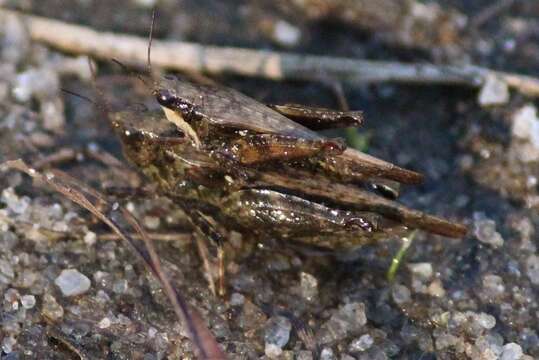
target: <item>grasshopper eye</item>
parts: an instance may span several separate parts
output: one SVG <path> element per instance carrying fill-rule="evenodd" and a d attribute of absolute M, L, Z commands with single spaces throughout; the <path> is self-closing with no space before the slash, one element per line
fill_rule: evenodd
<path fill-rule="evenodd" d="M 156 96 L 158 103 L 163 106 L 168 108 L 172 108 L 174 105 L 176 101 L 176 96 L 169 91 L 167 90 L 158 90 Z"/>

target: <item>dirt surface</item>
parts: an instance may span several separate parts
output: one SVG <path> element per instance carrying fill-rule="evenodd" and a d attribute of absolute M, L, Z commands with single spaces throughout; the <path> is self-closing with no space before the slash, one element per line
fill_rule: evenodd
<path fill-rule="evenodd" d="M 127 206 L 152 233 L 180 234 L 177 241 L 155 241 L 172 280 L 207 320 L 212 332 L 231 358 L 342 359 L 531 359 L 539 357 L 539 250 L 539 121 L 534 113 L 537 101 L 513 93 L 503 106 L 479 107 L 477 91 L 455 87 L 410 86 L 389 84 L 344 86 L 350 108 L 364 110 L 367 124 L 355 136 L 370 154 L 425 174 L 426 180 L 421 186 L 404 188 L 401 203 L 466 224 L 470 230 L 466 239 L 452 240 L 418 232 L 393 284 L 386 280 L 386 272 L 401 243 L 395 239 L 342 256 L 309 256 L 291 249 L 275 249 L 234 233 L 228 246 L 227 293 L 223 299 L 211 294 L 200 257 L 183 216 L 167 199 L 137 196 L 127 201 Z M 109 230 L 72 203 L 36 186 L 17 172 L 1 172 L 0 177 L 0 282 L 2 359 L 34 358 L 47 359 L 183 359 L 195 356 L 184 328 L 176 319 L 158 282 L 149 275 L 123 242 L 110 238 Z M 283 10 L 283 2 L 160 1 L 156 37 L 216 44 L 385 60 L 470 62 L 492 68 L 532 75 L 539 74 L 539 6 L 520 1 L 475 29 L 468 25 L 449 54 L 386 43 L 374 34 L 330 19 L 313 20 Z M 74 149 L 75 159 L 54 166 L 99 189 L 115 186 L 140 186 L 140 178 L 125 170 L 107 166 L 103 151 L 122 160 L 119 144 L 108 125 L 87 101 L 61 93 L 60 87 L 84 94 L 92 94 L 84 59 L 67 75 L 59 76 L 58 68 L 75 60 L 30 42 L 16 20 L 0 25 L 1 40 L 0 85 L 0 162 L 21 157 L 33 165 L 61 149 Z M 92 27 L 147 36 L 151 17 L 150 1 L 93 1 L 27 0 L 17 2 L 18 9 Z M 278 83 L 230 76 L 213 79 L 268 103 L 288 102 L 337 108 L 336 96 L 328 86 L 316 83 Z M 142 85 L 122 75 L 122 70 L 108 63 L 99 63 L 99 79 L 114 102 L 150 101 Z M 471 22 L 487 2 L 440 1 L 440 6 L 454 8 Z M 59 284 L 66 269 L 76 269 L 74 280 L 81 294 L 66 296 Z M 300 335 L 297 324 L 312 330 L 317 345 L 314 350 Z M 276 23 L 286 24 L 284 33 L 296 41 L 275 31 Z"/>

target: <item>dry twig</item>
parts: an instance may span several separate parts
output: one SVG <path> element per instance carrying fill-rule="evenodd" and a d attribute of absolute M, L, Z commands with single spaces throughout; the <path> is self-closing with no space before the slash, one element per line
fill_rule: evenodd
<path fill-rule="evenodd" d="M 152 63 L 156 66 L 169 70 L 215 74 L 227 73 L 278 80 L 290 79 L 313 80 L 327 79 L 356 83 L 390 82 L 422 84 L 442 84 L 481 87 L 489 77 L 496 77 L 517 91 L 528 96 L 539 97 L 539 79 L 533 77 L 497 71 L 482 67 L 471 65 L 458 66 L 423 63 L 412 64 L 396 62 L 372 61 L 338 57 L 304 55 L 270 51 L 227 47 L 205 46 L 196 43 L 155 40 L 152 46 Z M 147 39 L 135 36 L 96 31 L 90 28 L 36 16 L 26 15 L 0 8 L 0 17 L 11 16 L 19 16 L 27 26 L 31 39 L 69 53 L 84 54 L 107 60 L 114 58 L 131 65 L 143 65 L 146 61 Z"/>

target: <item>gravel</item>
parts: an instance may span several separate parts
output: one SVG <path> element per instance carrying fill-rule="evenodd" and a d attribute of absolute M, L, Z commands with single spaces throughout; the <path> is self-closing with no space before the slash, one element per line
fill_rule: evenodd
<path fill-rule="evenodd" d="M 304 272 L 300 272 L 300 278 L 301 294 L 305 300 L 310 301 L 316 301 L 318 296 L 318 279 L 312 275 Z"/>
<path fill-rule="evenodd" d="M 393 290 L 392 293 L 393 299 L 397 304 L 401 304 L 409 302 L 411 299 L 411 293 L 409 289 L 406 286 L 398 284 L 393 286 Z"/>
<path fill-rule="evenodd" d="M 533 284 L 538 285 L 539 285 L 539 255 L 530 255 L 526 260 L 526 272 L 529 278 Z"/>
<path fill-rule="evenodd" d="M 496 222 L 492 220 L 487 218 L 483 213 L 474 213 L 474 233 L 478 240 L 495 248 L 503 246 L 504 240 L 499 232 L 496 231 Z"/>
<path fill-rule="evenodd" d="M 500 360 L 518 360 L 522 358 L 523 354 L 523 352 L 521 346 L 515 343 L 509 343 L 505 345 L 504 345 Z"/>
<path fill-rule="evenodd" d="M 365 305 L 362 303 L 352 302 L 354 303 L 348 303 L 342 306 L 331 316 L 329 320 L 322 324 L 317 336 L 319 343 L 324 344 L 332 344 L 345 338 L 359 331 L 367 322 L 367 318 L 365 312 Z"/>
<path fill-rule="evenodd" d="M 292 326 L 290 321 L 286 318 L 282 316 L 277 316 L 269 319 L 265 327 L 265 337 L 266 350 L 269 345 L 273 345 L 279 348 L 282 348 L 288 343 Z"/>
<path fill-rule="evenodd" d="M 301 39 L 301 30 L 297 27 L 284 20 L 279 20 L 274 23 L 273 38 L 279 45 L 287 47 L 292 47 L 297 46 Z"/>
<path fill-rule="evenodd" d="M 374 344 L 374 339 L 368 334 L 366 334 L 361 336 L 361 337 L 357 339 L 352 341 L 349 346 L 349 352 L 352 353 L 362 352 L 368 349 Z"/>
<path fill-rule="evenodd" d="M 86 293 L 90 289 L 91 283 L 90 279 L 75 269 L 66 269 L 61 272 L 59 276 L 54 280 L 55 284 L 59 287 L 61 291 L 64 296 L 75 296 L 80 295 Z"/>
<path fill-rule="evenodd" d="M 513 121 L 512 132 L 513 136 L 521 143 L 520 147 L 519 155 L 523 162 L 534 162 L 539 160 L 539 119 L 537 116 L 537 109 L 532 105 L 526 105 L 514 113 L 512 121 Z"/>
<path fill-rule="evenodd" d="M 479 93 L 478 100 L 480 105 L 485 107 L 490 106 L 494 106 L 506 104 L 509 100 L 509 90 L 506 82 L 500 79 L 495 76 L 488 76 L 486 80 Z"/>
<path fill-rule="evenodd" d="M 431 263 L 411 263 L 406 265 L 408 266 L 408 267 L 412 273 L 414 275 L 418 277 L 422 280 L 427 280 L 431 278 L 433 274 L 433 268 Z"/>
<path fill-rule="evenodd" d="M 35 306 L 36 302 L 36 299 L 34 295 L 23 295 L 20 300 L 22 306 L 26 309 L 31 309 Z"/>

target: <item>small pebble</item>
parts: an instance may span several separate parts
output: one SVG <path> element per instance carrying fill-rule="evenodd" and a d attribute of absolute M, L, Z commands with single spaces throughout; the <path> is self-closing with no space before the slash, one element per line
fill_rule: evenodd
<path fill-rule="evenodd" d="M 491 329 L 495 326 L 496 322 L 496 321 L 495 317 L 489 314 L 483 313 L 481 313 L 477 315 L 476 320 L 479 325 L 483 328 L 488 330 Z"/>
<path fill-rule="evenodd" d="M 157 335 L 158 331 L 156 328 L 152 327 L 151 326 L 148 330 L 148 336 L 149 338 L 153 338 Z"/>
<path fill-rule="evenodd" d="M 34 307 L 36 303 L 36 300 L 34 295 L 23 295 L 20 300 L 22 305 L 25 309 L 30 309 Z"/>
<path fill-rule="evenodd" d="M 58 98 L 50 99 L 40 101 L 40 106 L 41 112 L 43 119 L 43 127 L 47 130 L 55 131 L 59 131 L 63 129 L 65 122 L 65 112 L 63 102 Z"/>
<path fill-rule="evenodd" d="M 97 235 L 93 232 L 92 231 L 88 231 L 85 235 L 83 241 L 84 239 L 85 244 L 86 244 L 89 246 L 91 246 L 95 244 L 97 239 Z"/>
<path fill-rule="evenodd" d="M 483 289 L 486 296 L 492 298 L 496 298 L 504 294 L 505 290 L 503 279 L 499 276 L 491 274 L 488 274 L 483 277 Z"/>
<path fill-rule="evenodd" d="M 518 360 L 522 358 L 523 354 L 523 352 L 521 346 L 515 343 L 509 343 L 505 345 L 504 344 L 502 354 L 500 358 L 500 360 Z"/>
<path fill-rule="evenodd" d="M 75 269 L 64 269 L 61 273 L 55 280 L 55 284 L 59 287 L 62 292 L 63 296 L 75 296 L 83 294 L 89 290 L 91 285 L 90 279 Z"/>
<path fill-rule="evenodd" d="M 424 262 L 426 263 L 412 263 L 408 264 L 408 267 L 413 274 L 417 276 L 421 279 L 423 280 L 427 280 L 431 278 L 433 274 L 433 270 L 432 265 L 431 263 Z"/>
<path fill-rule="evenodd" d="M 367 322 L 365 311 L 365 305 L 360 302 L 351 302 L 353 303 L 348 303 L 338 309 L 331 317 L 331 318 L 322 325 L 317 335 L 318 341 L 322 344 L 330 344 L 343 339 L 353 332 L 360 331 Z"/>
<path fill-rule="evenodd" d="M 134 4 L 144 8 L 150 9 L 155 7 L 157 2 L 157 0 L 133 0 L 133 2 Z"/>
<path fill-rule="evenodd" d="M 274 344 L 268 343 L 266 343 L 265 348 L 265 354 L 267 357 L 272 359 L 279 358 L 283 352 L 282 348 Z"/>
<path fill-rule="evenodd" d="M 64 313 L 64 311 L 62 307 L 58 304 L 56 300 L 53 296 L 49 294 L 45 294 L 43 298 L 43 302 L 42 311 L 43 315 L 52 320 L 57 320 L 63 317 Z"/>
<path fill-rule="evenodd" d="M 3 62 L 8 63 L 18 63 L 24 60 L 30 47 L 29 34 L 21 18 L 14 14 L 8 14 L 3 17 L 3 22 L 1 30 L 0 28 L 0 33 L 2 33 L 2 49 L 1 54 Z M 4 5 L 4 1 L 0 1 L 0 5 Z"/>
<path fill-rule="evenodd" d="M 318 296 L 318 280 L 314 276 L 310 274 L 305 272 L 301 272 L 300 276 L 300 280 L 301 294 L 307 301 L 311 301 L 315 300 Z"/>
<path fill-rule="evenodd" d="M 128 289 L 128 282 L 126 279 L 122 279 L 115 282 L 114 281 L 113 288 L 113 292 L 120 294 L 126 293 Z"/>
<path fill-rule="evenodd" d="M 106 317 L 105 317 L 98 323 L 98 327 L 102 329 L 105 329 L 110 327 L 111 326 L 111 322 L 110 318 Z"/>
<path fill-rule="evenodd" d="M 509 91 L 507 83 L 496 76 L 487 76 L 486 80 L 481 89 L 478 96 L 478 101 L 480 105 L 484 107 L 489 106 L 502 105 L 508 102 L 509 98 Z"/>
<path fill-rule="evenodd" d="M 93 275 L 93 278 L 97 286 L 103 287 L 105 288 L 109 288 L 111 287 L 112 279 L 112 275 L 106 272 L 101 271 L 97 270 Z"/>
<path fill-rule="evenodd" d="M 338 315 L 341 319 L 348 321 L 350 324 L 352 329 L 355 330 L 362 328 L 367 322 L 364 303 L 360 302 L 352 302 L 344 305 L 343 307 L 339 308 Z"/>
<path fill-rule="evenodd" d="M 109 296 L 105 291 L 100 289 L 97 293 L 96 296 L 96 300 L 104 304 L 110 301 L 110 297 Z"/>
<path fill-rule="evenodd" d="M 288 47 L 292 47 L 296 46 L 299 42 L 301 38 L 301 33 L 300 29 L 289 23 L 283 20 L 278 20 L 274 25 L 273 37 L 276 42 L 280 45 Z"/>
<path fill-rule="evenodd" d="M 8 261 L 0 259 L 0 273 L 11 279 L 13 279 L 15 275 L 14 271 L 12 266 Z"/>
<path fill-rule="evenodd" d="M 368 334 L 364 334 L 366 335 L 363 335 L 359 338 L 351 342 L 350 346 L 349 347 L 349 351 L 352 353 L 362 352 L 368 349 L 373 345 L 374 341 L 372 337 Z"/>
<path fill-rule="evenodd" d="M 489 245 L 495 248 L 503 246 L 504 240 L 500 234 L 496 230 L 496 224 L 493 220 L 486 218 L 484 214 L 476 212 L 474 215 L 474 233 L 477 239 L 481 242 Z"/>
<path fill-rule="evenodd" d="M 489 354 L 489 356 L 497 360 L 502 352 L 503 339 L 500 335 L 499 337 L 486 335 L 487 336 L 481 336 L 475 340 L 475 344 L 480 354 Z"/>
<path fill-rule="evenodd" d="M 8 337 L 4 337 L 2 341 L 2 351 L 7 354 L 11 353 L 13 351 L 13 347 L 15 346 L 17 342 L 16 341 L 13 337 L 7 336 Z"/>
<path fill-rule="evenodd" d="M 275 345 L 280 348 L 282 348 L 288 343 L 292 326 L 290 321 L 286 317 L 280 316 L 274 316 L 267 321 L 265 328 L 265 341 L 266 345 L 271 344 Z"/>
<path fill-rule="evenodd" d="M 539 256 L 535 255 L 530 255 L 526 260 L 526 273 L 533 284 L 538 285 L 539 285 Z"/>
<path fill-rule="evenodd" d="M 320 360 L 332 360 L 336 359 L 334 352 L 331 348 L 327 348 L 327 347 L 323 349 L 320 354 Z"/>
<path fill-rule="evenodd" d="M 429 285 L 427 290 L 428 292 L 431 296 L 440 298 L 445 296 L 445 290 L 442 283 L 439 279 L 436 279 Z"/>
<path fill-rule="evenodd" d="M 145 227 L 149 229 L 154 230 L 158 229 L 160 225 L 160 218 L 156 216 L 150 216 L 148 215 L 144 217 L 144 223 Z"/>
<path fill-rule="evenodd" d="M 242 306 L 245 301 L 245 297 L 241 294 L 236 292 L 232 294 L 230 298 L 230 305 L 233 306 Z"/>
<path fill-rule="evenodd" d="M 4 189 L 0 198 L 0 201 L 6 204 L 8 210 L 15 214 L 21 214 L 26 213 L 30 204 L 30 199 L 26 197 L 21 197 L 17 196 L 17 195 L 12 187 L 7 187 L 9 188 Z"/>
<path fill-rule="evenodd" d="M 513 119 L 512 135 L 520 140 L 525 141 L 527 146 L 520 147 L 519 156 L 523 162 L 533 162 L 539 160 L 539 119 L 537 115 L 537 110 L 535 106 L 529 104 L 518 110 L 513 116 L 512 121 Z"/>
<path fill-rule="evenodd" d="M 392 296 L 395 303 L 400 305 L 409 302 L 411 298 L 411 293 L 409 289 L 405 286 L 400 284 L 395 284 L 392 289 Z"/>
<path fill-rule="evenodd" d="M 59 81 L 58 74 L 48 69 L 41 69 L 31 68 L 18 74 L 15 80 L 15 84 L 12 90 L 12 93 L 15 99 L 20 102 L 28 102 L 34 95 L 42 98 L 48 98 L 51 94 L 55 94 L 59 89 Z"/>
<path fill-rule="evenodd" d="M 526 186 L 528 189 L 532 189 L 536 187 L 539 183 L 539 179 L 535 176 L 531 175 L 527 177 L 526 182 Z"/>

